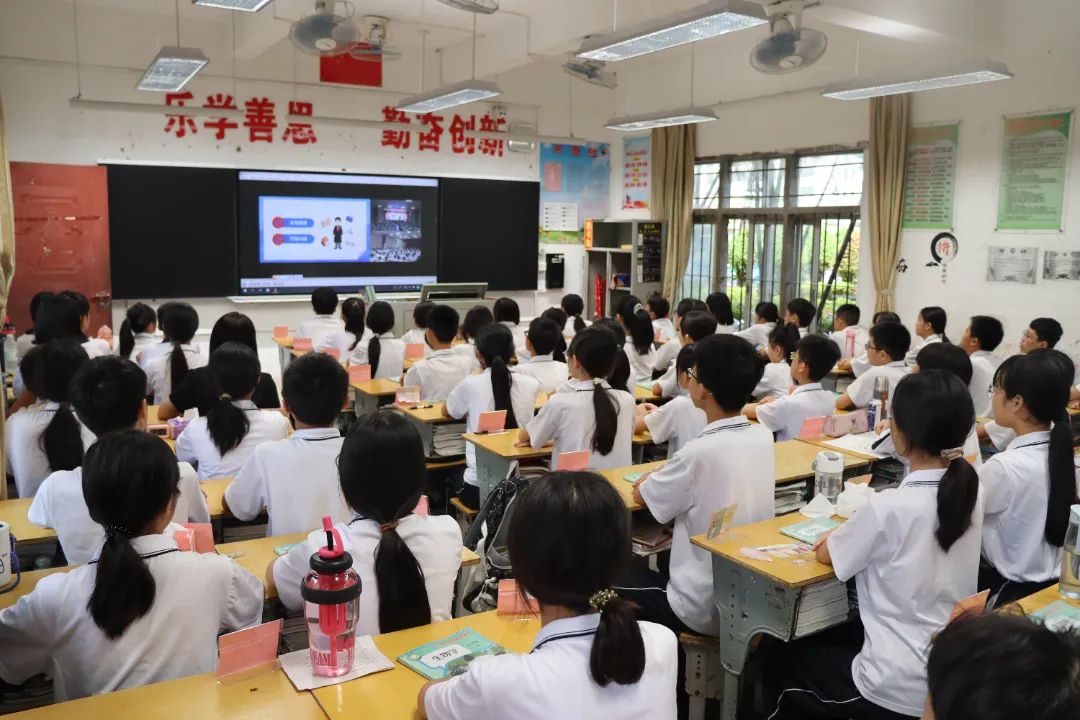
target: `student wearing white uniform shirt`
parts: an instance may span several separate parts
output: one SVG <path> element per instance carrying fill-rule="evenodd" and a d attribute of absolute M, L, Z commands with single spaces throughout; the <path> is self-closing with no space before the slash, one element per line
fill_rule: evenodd
<path fill-rule="evenodd" d="M 623 348 L 630 365 L 632 383 L 650 381 L 656 362 L 656 352 L 653 346 L 653 326 L 648 314 L 635 296 L 629 296 L 623 300 L 616 312 L 615 318 L 623 327 L 627 337 Z"/>
<path fill-rule="evenodd" d="M 525 426 L 533 416 L 539 385 L 534 378 L 518 373 L 510 373 L 509 366 L 514 347 L 511 332 L 502 324 L 491 324 L 481 329 L 477 342 L 477 352 L 483 372 L 467 377 L 449 394 L 443 407 L 443 416 L 460 420 L 467 417 L 467 432 L 476 433 L 481 413 L 499 410 L 506 410 L 505 429 L 513 429 Z M 464 482 L 459 498 L 468 508 L 479 509 L 480 499 L 476 468 L 475 446 L 467 442 Z"/>
<path fill-rule="evenodd" d="M 670 630 L 652 623 L 635 621 L 633 607 L 612 587 L 630 562 L 630 517 L 616 491 L 600 476 L 590 473 L 560 472 L 534 480 L 515 499 L 516 510 L 508 540 L 518 587 L 539 603 L 541 627 L 529 654 L 478 658 L 463 675 L 425 685 L 417 699 L 421 714 L 432 720 L 452 720 L 585 718 L 675 720 L 677 640 Z"/>
<path fill-rule="evenodd" d="M 585 308 L 583 299 L 578 294 L 567 294 L 561 299 L 560 307 L 567 317 L 564 323 L 563 336 L 571 340 L 575 334 L 589 325 L 582 317 Z"/>
<path fill-rule="evenodd" d="M 743 407 L 743 414 L 749 418 L 757 420 L 776 435 L 777 442 L 797 438 L 806 420 L 833 414 L 835 401 L 834 393 L 822 389 L 821 380 L 834 366 L 839 357 L 839 350 L 833 341 L 822 336 L 809 336 L 798 341 L 790 367 L 790 375 L 796 386 L 790 393 Z"/>
<path fill-rule="evenodd" d="M 313 348 L 320 345 L 326 335 L 343 329 L 343 323 L 336 315 L 339 300 L 337 292 L 330 287 L 320 287 L 312 292 L 311 301 L 315 316 L 300 323 L 294 337 L 307 338 L 311 339 Z"/>
<path fill-rule="evenodd" d="M 75 374 L 70 385 L 71 401 L 80 421 L 98 437 L 114 431 L 146 428 L 146 375 L 135 363 L 113 356 L 107 356 L 87 361 Z M 69 565 L 86 564 L 95 557 L 105 539 L 105 529 L 92 519 L 83 492 L 83 475 L 81 467 L 52 473 L 41 485 L 28 512 L 29 521 L 36 525 L 54 529 Z M 178 463 L 179 480 L 171 520 L 177 523 L 205 523 L 210 521 L 206 498 L 201 491 L 195 470 L 187 463 Z"/>
<path fill-rule="evenodd" d="M 393 337 L 392 330 L 394 322 L 393 306 L 383 301 L 374 302 L 367 314 L 368 340 L 357 343 L 348 356 L 348 365 L 371 365 L 372 378 L 400 378 L 403 373 L 405 343 Z"/>
<path fill-rule="evenodd" d="M 33 591 L 0 614 L 0 679 L 17 685 L 42 672 L 54 678 L 56 701 L 64 701 L 213 671 L 217 665 L 218 634 L 255 625 L 261 621 L 264 591 L 258 579 L 228 557 L 179 551 L 174 540 L 162 532 L 169 525 L 178 489 L 178 467 L 171 450 L 158 437 L 132 430 L 106 434 L 88 450 L 83 467 L 85 499 L 92 519 L 106 529 L 106 539 L 95 561 L 42 579 Z"/>
<path fill-rule="evenodd" d="M 680 347 L 690 345 L 716 333 L 716 318 L 707 311 L 689 310 L 681 319 L 679 341 Z M 653 385 L 653 394 L 659 397 L 672 397 L 681 394 L 681 388 L 674 362 Z M 661 347 L 661 352 L 668 346 Z"/>
<path fill-rule="evenodd" d="M 78 307 L 80 316 L 80 330 L 84 339 L 83 346 L 90 358 L 94 358 L 113 353 L 111 330 L 106 325 L 99 328 L 97 337 L 90 337 L 90 318 L 91 306 L 89 300 L 85 294 L 72 290 L 66 290 L 59 293 L 75 301 Z"/>
<path fill-rule="evenodd" d="M 348 396 L 349 387 L 348 374 L 333 357 L 320 353 L 311 353 L 295 360 L 288 366 L 283 377 L 284 406 L 296 428 L 291 437 L 262 444 L 254 448 L 249 459 L 225 492 L 225 501 L 233 516 L 242 521 L 252 520 L 265 509 L 268 515 L 267 536 L 309 531 L 319 526 L 323 517 L 329 515 L 334 522 L 347 522 L 351 515 L 340 492 L 337 465 L 343 439 L 334 424 Z"/>
<path fill-rule="evenodd" d="M 869 331 L 866 331 L 866 336 L 862 343 L 858 345 L 855 350 L 855 356 L 849 359 L 843 359 L 839 361 L 837 367 L 841 370 L 850 370 L 856 378 L 860 376 L 870 368 L 871 366 L 866 355 L 865 345 L 869 342 Z M 873 325 L 883 322 L 890 322 L 901 323 L 900 317 L 895 313 L 888 311 L 876 312 L 873 318 Z"/>
<path fill-rule="evenodd" d="M 312 352 L 326 352 L 330 350 L 337 350 L 340 361 L 345 362 L 354 349 L 367 343 L 371 336 L 371 332 L 367 326 L 367 304 L 359 297 L 350 297 L 341 303 L 341 320 L 336 328 L 323 330 L 316 333 L 318 337 L 313 340 Z"/>
<path fill-rule="evenodd" d="M 541 317 L 533 320 L 530 324 L 526 338 L 526 346 L 530 354 L 529 360 L 519 363 L 515 369 L 516 374 L 530 377 L 537 380 L 539 393 L 549 393 L 554 391 L 568 380 L 569 374 L 567 363 L 554 358 L 555 351 L 563 342 L 560 329 L 554 321 Z"/>
<path fill-rule="evenodd" d="M 786 395 L 792 384 L 791 368 L 789 361 L 795 351 L 799 338 L 798 330 L 793 324 L 778 325 L 770 334 L 767 342 L 766 353 L 769 362 L 765 365 L 761 380 L 751 395 L 756 399 Z"/>
<path fill-rule="evenodd" d="M 889 385 L 888 393 L 890 406 L 896 385 L 904 377 L 909 374 L 909 366 L 903 361 L 910 343 L 910 335 L 903 325 L 896 323 L 880 323 L 870 328 L 870 339 L 866 347 L 867 355 L 871 368 L 854 380 L 836 401 L 836 409 L 845 410 L 866 407 L 874 397 L 874 386 L 876 377 L 887 378 Z M 891 418 L 891 410 L 885 414 Z"/>
<path fill-rule="evenodd" d="M 451 306 L 437 305 L 429 311 L 427 318 L 426 343 L 433 351 L 431 355 L 414 363 L 404 376 L 403 386 L 419 386 L 421 390 L 421 399 L 425 402 L 443 402 L 458 383 L 470 374 L 476 361 L 475 356 L 471 357 L 456 352 L 451 345 L 458 332 L 458 313 Z"/>
<path fill-rule="evenodd" d="M 143 303 L 134 303 L 125 311 L 125 318 L 120 327 L 118 354 L 125 359 L 136 361 L 142 352 L 159 341 L 155 335 L 157 327 L 157 316 L 153 308 Z"/>
<path fill-rule="evenodd" d="M 413 327 L 404 333 L 401 338 L 402 342 L 407 345 L 418 344 L 424 344 L 427 326 L 427 313 L 436 305 L 431 301 L 421 301 L 413 308 Z"/>
<path fill-rule="evenodd" d="M 526 344 L 526 328 L 521 325 L 520 309 L 515 300 L 504 297 L 496 300 L 492 309 L 494 322 L 504 325 L 511 331 L 515 350 L 518 354 L 520 360 L 527 359 L 532 356 L 528 351 Z"/>
<path fill-rule="evenodd" d="M 176 452 L 179 460 L 192 463 L 197 468 L 200 481 L 235 476 L 250 458 L 255 448 L 264 443 L 283 439 L 288 436 L 289 422 L 279 411 L 260 411 L 250 399 L 256 387 L 260 373 L 260 366 L 257 354 L 247 346 L 237 342 L 227 342 L 217 349 L 212 356 L 209 367 L 221 394 L 219 401 L 207 415 L 191 421 L 177 441 Z"/>
<path fill-rule="evenodd" d="M 989 589 L 999 597 L 997 605 L 1019 599 L 1057 580 L 1061 567 L 1062 547 L 1069 521 L 1070 505 L 1078 503 L 1073 465 L 1072 436 L 1066 405 L 1074 374 L 1071 359 L 1056 350 L 1037 350 L 1028 354 L 1009 357 L 1000 367 L 994 379 L 993 401 L 996 421 L 1018 435 L 1004 450 L 988 459 L 979 472 L 986 500 L 983 551 L 987 563 L 980 573 L 980 589 Z"/>
<path fill-rule="evenodd" d="M 470 365 L 470 374 L 480 370 L 480 364 L 476 352 L 476 338 L 483 327 L 494 322 L 493 312 L 485 306 L 477 305 L 467 311 L 459 329 L 459 335 L 464 342 L 453 346 L 452 349 L 468 361 Z"/>
<path fill-rule="evenodd" d="M 170 338 L 170 348 L 167 353 L 160 355 L 148 362 L 145 368 L 155 404 L 161 405 L 169 396 L 173 388 L 181 383 L 189 370 L 205 366 L 208 362 L 198 349 L 191 344 L 199 324 L 199 317 L 195 309 L 186 303 L 175 303 L 169 309 L 163 321 L 166 335 Z"/>
<path fill-rule="evenodd" d="M 893 431 L 899 453 L 907 459 L 911 471 L 898 488 L 870 494 L 869 502 L 833 532 L 822 537 L 814 547 L 818 561 L 832 566 L 841 583 L 855 578 L 861 620 L 818 635 L 779 645 L 763 675 L 771 686 L 766 708 L 778 703 L 773 718 L 841 717 L 906 718 L 921 716 L 927 697 L 926 659 L 932 638 L 946 625 L 957 602 L 976 593 L 983 515 L 979 476 L 962 456 L 962 445 L 975 420 L 968 390 L 953 373 L 931 370 L 905 377 L 895 389 Z"/>
<path fill-rule="evenodd" d="M 553 462 L 563 453 L 587 450 L 591 452 L 588 467 L 595 470 L 632 465 L 632 440 L 634 420 L 634 398 L 629 392 L 613 389 L 605 379 L 614 367 L 617 354 L 621 351 L 611 331 L 601 327 L 594 326 L 577 333 L 569 348 L 569 363 L 571 379 L 564 388 L 554 394 L 535 417 L 519 431 L 517 444 L 538 449 L 553 441 Z"/>
<path fill-rule="evenodd" d="M 767 345 L 769 335 L 776 326 L 779 320 L 779 312 L 777 307 L 773 302 L 759 302 L 755 308 L 754 324 L 744 330 L 734 333 L 737 336 L 747 340 L 760 352 L 764 351 Z"/>
<path fill-rule="evenodd" d="M 869 339 L 869 334 L 867 330 L 859 325 L 861 311 L 857 305 L 848 303 L 838 307 L 835 312 L 833 324 L 834 330 L 829 336 L 837 345 L 841 352 L 842 358 L 849 360 L 861 354 L 865 345 Z"/>
<path fill-rule="evenodd" d="M 341 492 L 354 514 L 352 521 L 335 525 L 360 577 L 364 594 L 356 629 L 359 634 L 380 634 L 450 619 L 455 580 L 460 566 L 462 547 L 461 530 L 450 516 L 420 516 L 412 514 L 424 489 L 426 475 L 422 441 L 416 429 L 398 412 L 384 410 L 357 418 L 344 441 L 338 467 Z M 326 544 L 326 533 L 320 529 L 284 556 L 273 561 L 267 571 L 276 583 L 281 603 L 292 611 L 302 610 L 304 603 L 300 591 L 303 579 L 310 571 L 309 558 Z"/>
<path fill-rule="evenodd" d="M 807 337 L 810 327 L 816 314 L 816 309 L 814 305 L 804 298 L 795 298 L 788 303 L 784 319 L 785 324 L 794 326 L 797 330 L 800 337 Z"/>
<path fill-rule="evenodd" d="M 716 319 L 717 325 L 715 332 L 717 334 L 733 334 L 735 331 L 735 321 L 731 302 L 729 297 L 723 292 L 715 292 L 706 297 L 705 304 L 709 313 Z"/>
<path fill-rule="evenodd" d="M 917 315 L 916 321 L 914 326 L 915 334 L 919 340 L 912 343 L 910 348 L 906 355 L 905 360 L 909 366 L 914 363 L 918 353 L 925 345 L 942 342 L 948 343 L 949 341 L 945 334 L 947 323 L 947 313 L 943 308 L 936 306 L 928 306 L 921 309 Z"/>
<path fill-rule="evenodd" d="M 134 359 L 145 372 L 150 363 L 157 358 L 167 354 L 172 348 L 171 341 L 165 329 L 167 312 L 177 303 L 170 301 L 157 306 L 157 319 L 158 327 L 162 332 L 161 336 L 157 338 L 157 342 L 147 345 Z M 193 341 L 192 346 L 197 350 L 201 352 L 199 344 Z"/>
<path fill-rule="evenodd" d="M 636 409 L 635 433 L 649 432 L 654 443 L 659 444 L 667 443 L 667 457 L 671 458 L 686 444 L 698 436 L 707 424 L 706 415 L 701 409 L 695 406 L 687 391 L 690 381 L 689 374 L 695 362 L 694 343 L 682 347 L 675 366 L 676 377 L 681 392 L 667 403 L 658 407 L 650 403 L 640 403 Z"/>
<path fill-rule="evenodd" d="M 960 345 L 970 356 L 973 371 L 970 389 L 977 417 L 993 417 L 993 409 L 991 403 L 992 382 L 996 371 L 1003 359 L 992 352 L 1000 345 L 1004 335 L 1003 326 L 998 319 L 987 316 L 973 316 L 963 333 Z"/>
<path fill-rule="evenodd" d="M 655 294 L 647 300 L 645 309 L 651 320 L 655 339 L 664 343 L 677 339 L 677 332 L 672 320 L 668 317 L 670 313 L 670 302 L 659 294 Z"/>
<path fill-rule="evenodd" d="M 682 322 L 686 315 L 691 311 L 700 311 L 710 315 L 706 305 L 702 301 L 694 299 L 683 299 L 677 305 L 675 311 L 674 325 L 676 330 L 676 342 L 665 343 L 657 350 L 654 370 L 667 373 L 674 364 L 677 356 L 685 341 L 683 337 Z M 670 384 L 674 387 L 676 383 L 671 379 Z"/>

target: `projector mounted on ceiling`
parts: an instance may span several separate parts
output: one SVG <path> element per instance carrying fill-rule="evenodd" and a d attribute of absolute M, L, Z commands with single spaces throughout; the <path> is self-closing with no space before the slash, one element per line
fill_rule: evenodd
<path fill-rule="evenodd" d="M 572 76 L 598 86 L 614 90 L 617 86 L 617 79 L 614 73 L 607 71 L 604 63 L 590 60 L 582 60 L 572 57 L 563 66 L 564 71 Z"/>
<path fill-rule="evenodd" d="M 827 38 L 822 32 L 802 27 L 803 2 L 797 0 L 790 2 L 781 2 L 768 6 L 770 27 L 770 36 L 758 44 L 750 53 L 750 63 L 757 71 L 768 74 L 783 74 L 797 71 L 810 66 L 823 56 L 827 47 Z"/>

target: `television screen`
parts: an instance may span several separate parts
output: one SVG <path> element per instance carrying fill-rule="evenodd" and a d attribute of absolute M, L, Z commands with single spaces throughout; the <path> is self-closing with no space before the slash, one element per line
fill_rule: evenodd
<path fill-rule="evenodd" d="M 437 224 L 439 180 L 424 178 L 241 171 L 239 175 L 239 251 L 240 293 L 244 295 L 306 294 L 323 285 L 345 292 L 356 292 L 369 285 L 381 292 L 410 292 L 436 280 L 438 264 Z"/>

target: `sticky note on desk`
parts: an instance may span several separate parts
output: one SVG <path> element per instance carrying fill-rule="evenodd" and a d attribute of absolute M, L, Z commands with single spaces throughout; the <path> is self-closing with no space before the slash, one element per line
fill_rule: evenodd
<path fill-rule="evenodd" d="M 220 636 L 217 674 L 218 680 L 224 682 L 231 678 L 238 679 L 249 677 L 264 667 L 268 669 L 276 666 L 276 658 L 282 623 L 281 619 Z"/>
<path fill-rule="evenodd" d="M 587 469 L 590 456 L 590 451 L 581 451 L 561 453 L 558 457 L 556 467 L 556 471 L 582 471 Z"/>
<path fill-rule="evenodd" d="M 420 343 L 408 344 L 405 347 L 404 359 L 414 360 L 421 359 L 424 357 L 424 344 Z"/>
<path fill-rule="evenodd" d="M 485 412 L 479 414 L 477 432 L 482 433 L 488 433 L 501 432 L 505 427 L 507 412 L 506 410 Z"/>
<path fill-rule="evenodd" d="M 308 351 L 312 350 L 312 338 L 294 338 L 293 349 L 299 351 Z"/>
<path fill-rule="evenodd" d="M 349 380 L 351 384 L 357 384 L 367 382 L 372 379 L 372 369 L 370 364 L 364 365 L 353 365 L 349 367 Z"/>
<path fill-rule="evenodd" d="M 341 352 L 339 348 L 327 348 L 322 351 L 323 353 L 332 357 L 337 360 L 340 360 Z"/>
<path fill-rule="evenodd" d="M 397 390 L 395 394 L 395 403 L 405 405 L 415 405 L 420 402 L 421 394 L 421 386 L 406 386 Z"/>

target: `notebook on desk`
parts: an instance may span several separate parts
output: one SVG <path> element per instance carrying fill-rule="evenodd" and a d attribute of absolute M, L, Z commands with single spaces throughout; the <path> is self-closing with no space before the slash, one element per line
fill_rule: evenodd
<path fill-rule="evenodd" d="M 829 518 L 815 518 L 802 521 L 780 529 L 780 532 L 784 535 L 808 544 L 813 544 L 824 534 L 838 527 L 839 523 Z"/>
<path fill-rule="evenodd" d="M 479 657 L 489 655 L 501 655 L 507 652 L 505 648 L 483 637 L 470 628 L 466 628 L 443 639 L 424 644 L 397 657 L 398 662 L 429 680 L 437 680 L 455 676 L 464 673 L 471 662 Z"/>

